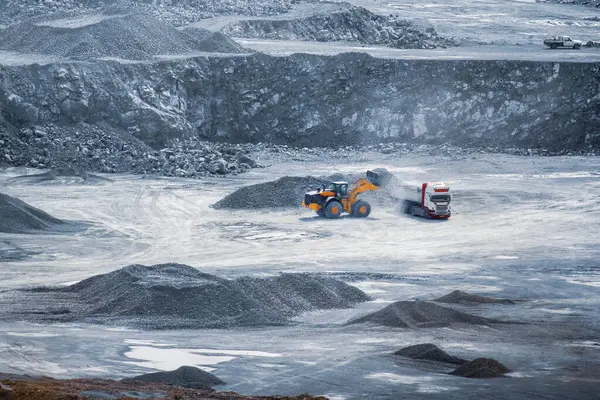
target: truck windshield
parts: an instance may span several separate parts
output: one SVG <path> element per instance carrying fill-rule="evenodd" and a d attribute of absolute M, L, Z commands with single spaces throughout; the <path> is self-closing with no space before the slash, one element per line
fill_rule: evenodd
<path fill-rule="evenodd" d="M 431 201 L 436 202 L 449 202 L 451 197 L 449 196 L 451 195 L 431 195 L 430 197 Z"/>

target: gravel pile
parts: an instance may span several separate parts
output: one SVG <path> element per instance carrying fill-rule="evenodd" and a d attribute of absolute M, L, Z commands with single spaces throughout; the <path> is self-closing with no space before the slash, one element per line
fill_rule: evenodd
<path fill-rule="evenodd" d="M 349 182 L 351 189 L 360 177 L 364 178 L 366 174 L 356 175 L 335 174 L 327 177 L 316 177 L 312 176 L 300 177 L 286 176 L 273 181 L 243 187 L 226 196 L 211 207 L 218 209 L 258 209 L 295 208 L 299 207 L 303 200 L 306 192 L 325 187 L 330 187 L 330 182 L 341 181 Z M 393 187 L 394 177 L 387 187 L 383 187 L 377 191 L 364 193 L 359 196 L 368 201 L 380 204 L 394 205 L 397 201 Z"/>
<path fill-rule="evenodd" d="M 173 140 L 169 146 L 159 150 L 153 149 L 130 134 L 110 129 L 103 129 L 85 124 L 64 126 L 51 125 L 17 130 L 0 129 L 0 167 L 21 166 L 46 169 L 51 168 L 70 168 L 92 172 L 150 174 L 194 178 L 210 176 L 220 176 L 245 172 L 259 165 L 247 155 L 250 151 L 248 146 L 202 142 L 194 140 Z"/>
<path fill-rule="evenodd" d="M 175 54 L 191 54 L 199 52 L 227 51 L 237 53 L 244 50 L 222 34 L 216 35 L 206 32 L 190 35 L 145 13 L 122 12 L 114 14 L 97 13 L 79 14 L 56 18 L 40 17 L 10 26 L 0 32 L 0 49 L 10 51 L 43 54 L 79 60 L 91 60 L 104 57 L 131 60 L 148 60 L 158 55 Z"/>
<path fill-rule="evenodd" d="M 271 19 L 267 18 L 247 19 L 233 22 L 222 28 L 221 32 L 234 37 L 279 40 L 298 40 L 327 42 L 336 41 L 357 42 L 365 44 L 407 49 L 429 49 L 439 47 L 459 46 L 457 41 L 439 36 L 433 27 L 424 27 L 412 21 L 406 20 L 393 16 L 383 16 L 377 15 L 364 8 L 353 6 L 347 3 L 335 3 L 335 10 L 330 10 L 321 3 L 322 9 L 308 5 L 314 10 L 311 16 L 294 16 L 300 12 L 292 13 L 289 17 L 285 15 Z M 306 8 L 306 4 L 298 7 Z"/>
<path fill-rule="evenodd" d="M 452 356 L 447 353 L 435 345 L 430 343 L 425 343 L 406 347 L 394 352 L 393 354 L 413 359 L 433 361 L 454 364 L 463 364 L 468 362 L 467 360 Z"/>
<path fill-rule="evenodd" d="M 141 10 L 152 14 L 162 21 L 178 26 L 219 15 L 237 14 L 252 15 L 273 15 L 285 12 L 291 7 L 292 0 L 159 0 L 153 1 L 143 0 L 12 0 L 3 0 L 0 4 L 0 23 L 6 24 L 32 17 L 41 15 L 62 14 L 68 12 L 96 11 L 108 7 L 119 6 L 134 10 Z"/>
<path fill-rule="evenodd" d="M 95 276 L 68 287 L 55 289 L 40 288 L 24 292 L 13 292 L 20 309 L 12 308 L 10 315 L 2 316 L 43 322 L 50 321 L 100 323 L 111 323 L 148 329 L 213 328 L 227 328 L 241 326 L 258 326 L 281 325 L 289 323 L 291 318 L 303 312 L 320 309 L 346 308 L 370 299 L 366 294 L 354 287 L 334 279 L 305 274 L 284 274 L 270 278 L 259 278 L 243 277 L 232 281 L 201 272 L 194 268 L 178 264 L 162 264 L 153 266 L 133 265 L 105 274 Z"/>
<path fill-rule="evenodd" d="M 485 358 L 479 358 L 466 363 L 460 366 L 449 374 L 470 378 L 488 378 L 501 377 L 512 371 L 499 362 L 493 359 Z"/>
<path fill-rule="evenodd" d="M 384 326 L 408 328 L 441 327 L 450 326 L 454 324 L 487 325 L 495 321 L 485 318 L 472 315 L 424 301 L 398 301 L 387 306 L 381 310 L 350 321 L 349 324 L 365 323 L 368 322 Z"/>
<path fill-rule="evenodd" d="M 0 232 L 5 233 L 33 233 L 37 231 L 45 231 L 55 229 L 60 226 L 66 224 L 66 222 L 56 218 L 39 209 L 32 206 L 18 199 L 5 194 L 0 193 Z"/>
<path fill-rule="evenodd" d="M 144 374 L 129 378 L 122 379 L 121 382 L 125 383 L 136 382 L 146 382 L 161 383 L 178 387 L 195 388 L 208 388 L 225 383 L 215 375 L 192 366 L 183 366 L 173 371 L 166 371 Z"/>
<path fill-rule="evenodd" d="M 433 301 L 447 303 L 462 304 L 467 305 L 475 303 L 479 303 L 488 304 L 492 303 L 501 304 L 515 304 L 515 302 L 509 299 L 500 299 L 494 298 L 471 294 L 458 290 L 456 290 L 448 294 L 439 298 L 434 299 Z"/>
<path fill-rule="evenodd" d="M 253 185 L 243 187 L 228 195 L 213 205 L 214 209 L 270 209 L 288 207 L 298 207 L 301 203 L 306 191 L 313 190 L 323 185 L 327 185 L 330 181 L 326 179 L 309 176 L 303 177 L 291 177 L 287 176 L 274 181 Z"/>

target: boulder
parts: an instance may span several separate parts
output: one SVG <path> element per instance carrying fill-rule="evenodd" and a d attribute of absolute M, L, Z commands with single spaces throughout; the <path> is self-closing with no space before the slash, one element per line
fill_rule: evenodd
<path fill-rule="evenodd" d="M 499 362 L 493 359 L 485 358 L 478 358 L 463 364 L 449 374 L 470 378 L 488 378 L 501 377 L 512 371 Z"/>

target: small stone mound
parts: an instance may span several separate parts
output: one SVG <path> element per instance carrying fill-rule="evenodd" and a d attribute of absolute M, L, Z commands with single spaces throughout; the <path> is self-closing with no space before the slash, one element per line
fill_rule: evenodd
<path fill-rule="evenodd" d="M 117 321 L 123 324 L 155 329 L 174 328 L 225 328 L 237 326 L 261 326 L 286 324 L 293 317 L 303 312 L 320 309 L 346 308 L 370 299 L 363 291 L 334 279 L 308 274 L 282 274 L 276 277 L 262 278 L 245 277 L 229 280 L 201 272 L 194 268 L 179 264 L 162 264 L 153 266 L 133 265 L 105 274 L 92 277 L 65 288 L 33 290 L 28 291 L 28 299 L 35 304 L 23 304 L 21 308 L 24 319 L 37 315 L 47 321 L 87 321 L 101 323 Z M 70 311 L 67 313 L 49 313 L 41 304 L 57 304 Z"/>
<path fill-rule="evenodd" d="M 321 187 L 330 183 L 328 180 L 311 176 L 301 177 L 294 177 L 286 176 L 274 181 L 253 185 L 245 186 L 228 195 L 213 205 L 214 209 L 270 209 L 288 207 L 299 207 L 304 197 L 305 192 Z"/>
<path fill-rule="evenodd" d="M 449 374 L 470 378 L 488 378 L 501 377 L 512 371 L 499 362 L 493 359 L 485 358 L 479 358 L 468 362 L 460 366 Z"/>
<path fill-rule="evenodd" d="M 5 194 L 0 193 L 0 232 L 7 233 L 31 233 L 35 231 L 50 230 L 66 223 L 66 222 L 52 216 L 43 211 L 28 204 L 18 199 Z"/>
<path fill-rule="evenodd" d="M 509 299 L 500 299 L 494 298 L 471 294 L 458 290 L 456 290 L 446 295 L 435 299 L 433 301 L 446 303 L 463 304 L 483 303 L 484 304 L 492 303 L 505 304 L 515 304 L 515 302 Z"/>
<path fill-rule="evenodd" d="M 387 306 L 381 310 L 353 320 L 349 321 L 348 324 L 364 323 L 369 322 L 385 326 L 407 328 L 442 327 L 457 324 L 486 325 L 495 321 L 481 317 L 472 315 L 424 301 L 398 301 Z"/>
<path fill-rule="evenodd" d="M 187 27 L 182 31 L 198 40 L 198 50 L 205 52 L 228 53 L 245 53 L 250 52 L 241 45 L 221 32 L 212 32 L 208 30 L 200 28 Z"/>
<path fill-rule="evenodd" d="M 406 347 L 395 352 L 392 354 L 414 359 L 425 360 L 455 364 L 463 364 L 468 362 L 468 360 L 453 356 L 450 355 L 435 345 L 430 343 L 425 343 Z"/>
<path fill-rule="evenodd" d="M 191 388 L 205 388 L 223 384 L 225 383 L 215 375 L 192 366 L 183 366 L 175 370 L 163 372 L 159 372 L 144 374 L 130 378 L 125 378 L 120 381 L 124 383 L 139 382 L 144 382 L 161 383 L 180 387 Z"/>

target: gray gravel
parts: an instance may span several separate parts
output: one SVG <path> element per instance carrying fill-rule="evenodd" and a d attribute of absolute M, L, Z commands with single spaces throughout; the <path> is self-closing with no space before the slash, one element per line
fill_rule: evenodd
<path fill-rule="evenodd" d="M 350 321 L 349 324 L 356 324 L 368 322 L 391 327 L 416 328 L 450 326 L 456 324 L 483 325 L 487 325 L 495 321 L 486 318 L 468 314 L 463 312 L 437 305 L 429 302 L 421 301 L 399 301 L 389 305 L 378 311 Z"/>
<path fill-rule="evenodd" d="M 463 364 L 469 361 L 458 357 L 452 356 L 435 345 L 430 343 L 424 343 L 403 348 L 393 353 L 395 355 L 406 357 L 413 359 L 433 361 L 454 364 Z"/>
<path fill-rule="evenodd" d="M 493 303 L 500 304 L 515 304 L 514 300 L 506 299 L 500 299 L 494 298 L 471 294 L 458 290 L 456 290 L 448 294 L 439 298 L 434 299 L 433 301 L 446 303 L 463 304 L 467 305 L 472 304 L 480 303 L 487 304 Z"/>
<path fill-rule="evenodd" d="M 12 25 L 0 32 L 0 50 L 44 54 L 80 60 L 90 60 L 98 58 L 113 58 L 129 60 L 147 60 L 159 55 L 176 54 L 180 55 L 201 52 L 219 52 L 236 53 L 243 52 L 242 48 L 224 35 L 216 35 L 207 31 L 196 31 L 191 35 L 159 20 L 148 14 L 139 12 L 135 13 L 120 11 L 113 13 L 98 12 L 85 14 L 74 14 L 51 18 L 45 17 L 36 18 Z"/>
<path fill-rule="evenodd" d="M 145 382 L 162 383 L 179 387 L 196 388 L 205 388 L 226 383 L 213 374 L 202 370 L 198 368 L 189 366 L 183 366 L 173 371 L 164 371 L 144 374 L 129 378 L 122 379 L 121 381 L 125 383 L 134 382 Z"/>
<path fill-rule="evenodd" d="M 271 18 L 238 19 L 222 27 L 221 32 L 234 37 L 260 39 L 291 40 L 298 40 L 328 42 L 333 41 L 355 42 L 404 49 L 429 49 L 440 47 L 459 46 L 458 42 L 452 39 L 439 36 L 433 27 L 427 26 L 391 15 L 387 16 L 377 15 L 364 8 L 353 6 L 347 3 L 334 3 L 333 9 L 330 3 L 324 2 L 317 7 L 311 4 L 296 5 L 291 13 Z M 207 24 L 215 24 L 209 20 Z"/>
<path fill-rule="evenodd" d="M 0 232 L 7 233 L 33 233 L 37 231 L 46 231 L 54 229 L 62 225 L 66 224 L 66 222 L 52 216 L 43 211 L 28 204 L 16 198 L 0 193 Z"/>
<path fill-rule="evenodd" d="M 241 277 L 235 280 L 222 279 L 182 264 L 161 264 L 152 266 L 133 265 L 102 275 L 97 275 L 65 288 L 37 288 L 25 291 L 10 292 L 3 297 L 2 317 L 41 322 L 82 322 L 123 325 L 149 329 L 206 328 L 227 328 L 243 326 L 287 325 L 291 318 L 305 311 L 324 309 L 347 308 L 370 299 L 364 292 L 337 280 L 306 274 L 283 274 L 270 278 Z"/>

